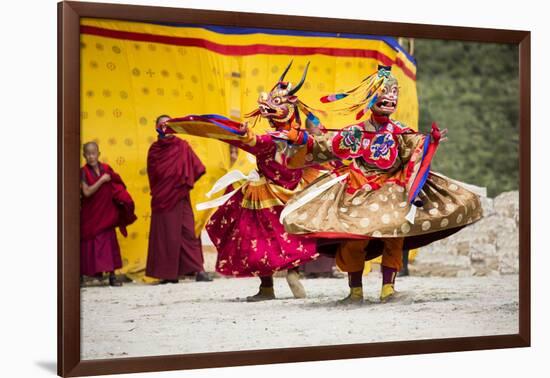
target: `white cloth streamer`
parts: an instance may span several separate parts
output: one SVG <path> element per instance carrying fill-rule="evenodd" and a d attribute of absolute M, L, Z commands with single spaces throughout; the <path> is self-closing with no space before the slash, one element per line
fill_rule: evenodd
<path fill-rule="evenodd" d="M 332 179 L 319 186 L 315 185 L 309 186 L 308 192 L 304 195 L 298 200 L 287 206 L 285 206 L 280 215 L 279 219 L 282 224 L 284 219 L 289 214 L 294 211 L 306 204 L 339 182 L 343 181 L 349 174 L 347 173 L 343 175 Z"/>
<path fill-rule="evenodd" d="M 205 194 L 209 199 L 214 194 L 219 192 L 236 182 L 245 180 L 251 182 L 256 182 L 260 180 L 259 174 L 254 168 L 247 176 L 240 171 L 236 170 L 229 172 L 216 181 L 210 191 Z M 222 205 L 230 199 L 242 186 L 220 197 L 210 201 L 198 203 L 195 208 L 199 211 L 217 207 Z"/>
<path fill-rule="evenodd" d="M 409 211 L 405 217 L 405 218 L 409 223 L 414 224 L 414 222 L 417 210 L 417 206 L 413 203 L 411 203 L 411 206 Z"/>

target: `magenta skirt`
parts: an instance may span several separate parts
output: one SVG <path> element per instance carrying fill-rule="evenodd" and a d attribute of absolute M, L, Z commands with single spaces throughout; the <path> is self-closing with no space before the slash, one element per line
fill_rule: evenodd
<path fill-rule="evenodd" d="M 122 262 L 119 245 L 117 240 L 115 228 L 112 228 L 103 232 L 88 240 L 82 240 L 80 251 L 81 257 L 80 261 L 81 275 L 92 276 L 105 272 L 111 272 L 122 267 Z"/>
<path fill-rule="evenodd" d="M 283 208 L 282 206 L 259 209 L 249 209 L 241 206 L 243 194 L 239 191 L 225 204 L 214 213 L 206 227 L 208 233 L 218 252 L 216 271 L 224 275 L 229 275 L 237 277 L 260 276 L 269 276 L 277 271 L 292 268 L 314 259 L 318 256 L 315 240 L 291 235 L 286 232 L 283 226 L 279 221 L 279 215 Z"/>

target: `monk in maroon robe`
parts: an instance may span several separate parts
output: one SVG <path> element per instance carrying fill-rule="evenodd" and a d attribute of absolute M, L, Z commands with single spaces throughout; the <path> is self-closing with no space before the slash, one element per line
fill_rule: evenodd
<path fill-rule="evenodd" d="M 204 263 L 201 240 L 195 235 L 193 214 L 189 194 L 195 183 L 205 172 L 205 167 L 186 141 L 172 135 L 163 135 L 160 131 L 158 140 L 152 144 L 148 152 L 147 163 L 147 171 L 150 185 L 152 214 L 151 218 L 146 275 L 161 279 L 160 283 L 178 283 L 178 276 L 196 274 L 196 281 L 212 281 L 211 277 L 204 272 Z M 167 120 L 169 116 L 159 116 L 156 123 L 158 125 Z"/>
<path fill-rule="evenodd" d="M 94 141 L 84 144 L 83 151 L 86 163 L 81 169 L 81 186 L 82 190 L 81 207 L 81 275 L 102 277 L 105 272 L 109 273 L 109 282 L 111 286 L 121 286 L 121 282 L 117 282 L 114 271 L 122 267 L 122 263 L 119 245 L 117 239 L 115 228 L 119 227 L 123 236 L 127 236 L 126 227 L 136 220 L 134 203 L 121 178 L 109 165 L 100 163 L 98 159 L 100 154 L 98 146 Z"/>

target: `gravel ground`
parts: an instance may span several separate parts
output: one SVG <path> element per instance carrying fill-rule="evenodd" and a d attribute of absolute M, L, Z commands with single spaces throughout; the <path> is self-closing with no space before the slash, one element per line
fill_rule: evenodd
<path fill-rule="evenodd" d="M 277 278 L 274 283 L 278 300 L 248 304 L 243 299 L 257 291 L 258 279 L 221 279 L 208 283 L 187 280 L 177 284 L 153 286 L 149 285 L 127 284 L 120 288 L 102 287 L 87 287 L 82 289 L 82 359 L 93 359 L 243 350 L 438 338 L 507 334 L 518 333 L 518 275 L 455 278 L 399 277 L 396 287 L 399 293 L 391 303 L 378 303 L 380 273 L 372 273 L 363 279 L 367 301 L 361 306 L 342 306 L 335 302 L 348 294 L 347 281 L 343 279 L 310 279 L 302 281 L 308 293 L 307 299 L 293 299 L 284 278 Z"/>

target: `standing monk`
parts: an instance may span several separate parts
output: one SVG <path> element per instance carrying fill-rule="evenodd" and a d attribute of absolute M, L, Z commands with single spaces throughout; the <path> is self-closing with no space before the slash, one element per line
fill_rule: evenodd
<path fill-rule="evenodd" d="M 123 285 L 116 280 L 114 270 L 123 267 L 115 229 L 118 225 L 123 236 L 127 236 L 126 226 L 132 223 L 136 220 L 134 203 L 128 192 L 120 176 L 108 165 L 99 162 L 100 151 L 96 142 L 88 142 L 83 145 L 83 154 L 87 162 L 81 169 L 81 187 L 82 191 L 81 208 L 81 275 L 101 277 L 105 271 L 109 273 L 109 284 L 114 287 Z"/>
<path fill-rule="evenodd" d="M 201 240 L 194 233 L 194 219 L 189 194 L 195 183 L 205 172 L 204 166 L 187 142 L 172 135 L 159 135 L 158 140 L 152 144 L 148 152 L 147 163 L 147 170 L 152 197 L 151 202 L 152 214 L 150 228 L 146 275 L 161 279 L 161 283 L 178 283 L 178 276 L 189 274 L 196 274 L 196 281 L 211 281 L 212 279 L 204 272 Z M 170 119 L 168 115 L 162 115 L 157 118 L 155 127 Z"/>

